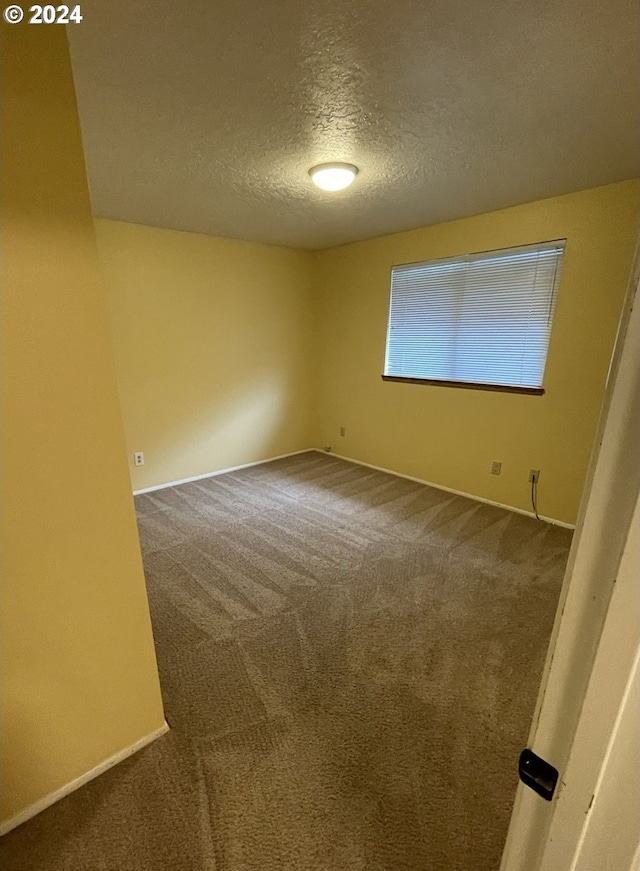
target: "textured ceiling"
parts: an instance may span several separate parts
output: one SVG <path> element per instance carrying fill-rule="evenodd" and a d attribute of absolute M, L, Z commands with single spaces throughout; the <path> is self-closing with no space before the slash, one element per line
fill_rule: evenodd
<path fill-rule="evenodd" d="M 632 177 L 638 171 L 638 18 L 635 0 L 395 0 L 191 0 L 185 3 L 166 0 L 112 0 L 83 6 L 84 22 L 68 26 L 93 206 L 100 217 L 306 248 L 321 248 L 512 205 Z M 315 189 L 306 173 L 313 164 L 334 160 L 356 163 L 361 171 L 353 187 L 333 195 Z"/>

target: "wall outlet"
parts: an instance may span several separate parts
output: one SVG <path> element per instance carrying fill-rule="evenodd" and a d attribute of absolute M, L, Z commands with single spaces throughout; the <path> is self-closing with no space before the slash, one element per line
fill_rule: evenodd
<path fill-rule="evenodd" d="M 344 427 L 340 427 L 340 435 L 341 437 L 345 437 L 346 433 L 346 428 Z"/>
<path fill-rule="evenodd" d="M 529 482 L 532 483 L 537 483 L 539 480 L 540 474 L 540 470 L 538 469 L 531 469 L 529 475 Z"/>
<path fill-rule="evenodd" d="M 142 452 L 134 452 L 134 466 L 138 467 L 139 466 L 143 466 L 145 461 L 144 460 L 144 453 Z"/>
<path fill-rule="evenodd" d="M 501 473 L 501 462 L 497 461 L 493 461 L 491 467 L 491 474 L 494 475 L 500 475 Z"/>

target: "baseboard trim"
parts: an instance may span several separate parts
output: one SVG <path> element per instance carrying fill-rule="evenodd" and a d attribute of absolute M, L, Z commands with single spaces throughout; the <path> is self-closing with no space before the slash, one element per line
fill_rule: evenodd
<path fill-rule="evenodd" d="M 365 462 L 346 456 L 338 454 L 332 451 L 328 452 L 318 448 L 313 448 L 316 452 L 332 456 L 369 468 L 419 483 L 460 496 L 530 517 L 535 519 L 535 513 L 505 504 L 429 481 Z M 550 517 L 539 515 L 539 519 L 547 523 L 569 529 L 574 530 L 575 525 Z"/>
<path fill-rule="evenodd" d="M 284 454 L 257 461 L 218 470 L 200 475 L 194 476 L 133 491 L 134 496 L 140 495 L 168 488 L 209 478 L 251 467 L 264 464 L 300 454 L 315 451 L 315 448 L 307 448 Z"/>
<path fill-rule="evenodd" d="M 105 760 L 84 774 L 32 804 L 8 819 L 0 823 L 0 836 L 4 835 L 79 788 L 145 747 L 169 731 L 169 727 L 165 720 L 163 726 Z"/>

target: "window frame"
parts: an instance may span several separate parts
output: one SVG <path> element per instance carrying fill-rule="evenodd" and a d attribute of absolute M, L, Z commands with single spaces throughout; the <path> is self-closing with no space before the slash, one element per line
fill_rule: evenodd
<path fill-rule="evenodd" d="M 398 376 L 381 374 L 381 380 L 388 382 L 393 382 L 439 386 L 477 390 L 535 395 L 539 396 L 545 394 L 545 387 L 534 387 L 510 385 L 504 385 L 480 382 L 475 382 L 422 378 L 407 376 Z"/>
<path fill-rule="evenodd" d="M 389 271 L 389 289 L 387 323 L 385 335 L 385 353 L 383 371 L 387 360 L 393 286 L 393 270 L 423 266 L 427 264 L 451 262 L 496 253 L 504 253 L 530 247 L 550 245 L 556 243 L 562 246 L 562 256 L 564 260 L 568 241 L 566 236 L 528 243 L 523 243 L 502 248 L 484 250 L 405 263 L 392 264 Z M 389 375 L 382 371 L 381 380 L 389 382 L 479 390 L 541 396 L 545 394 L 544 383 L 539 386 L 510 385 L 487 382 L 479 382 L 399 375 Z M 551 345 L 551 337 L 553 330 L 553 321 L 546 353 L 543 374 L 543 382 L 546 375 L 546 365 Z M 554 317 L 559 293 L 559 279 L 555 278 Z"/>

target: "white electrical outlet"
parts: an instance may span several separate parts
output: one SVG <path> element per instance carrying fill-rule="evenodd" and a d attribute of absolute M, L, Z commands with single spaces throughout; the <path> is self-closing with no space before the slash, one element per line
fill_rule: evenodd
<path fill-rule="evenodd" d="M 136 467 L 141 466 L 143 466 L 145 461 L 144 458 L 144 453 L 142 452 L 134 452 L 134 464 Z"/>
<path fill-rule="evenodd" d="M 493 461 L 491 467 L 491 474 L 494 475 L 500 475 L 501 473 L 501 462 L 497 461 Z"/>
<path fill-rule="evenodd" d="M 538 469 L 531 469 L 529 475 L 529 482 L 532 483 L 538 483 L 540 475 L 540 470 Z"/>
<path fill-rule="evenodd" d="M 340 427 L 340 435 L 341 437 L 345 437 L 346 433 L 346 428 L 344 427 Z"/>

